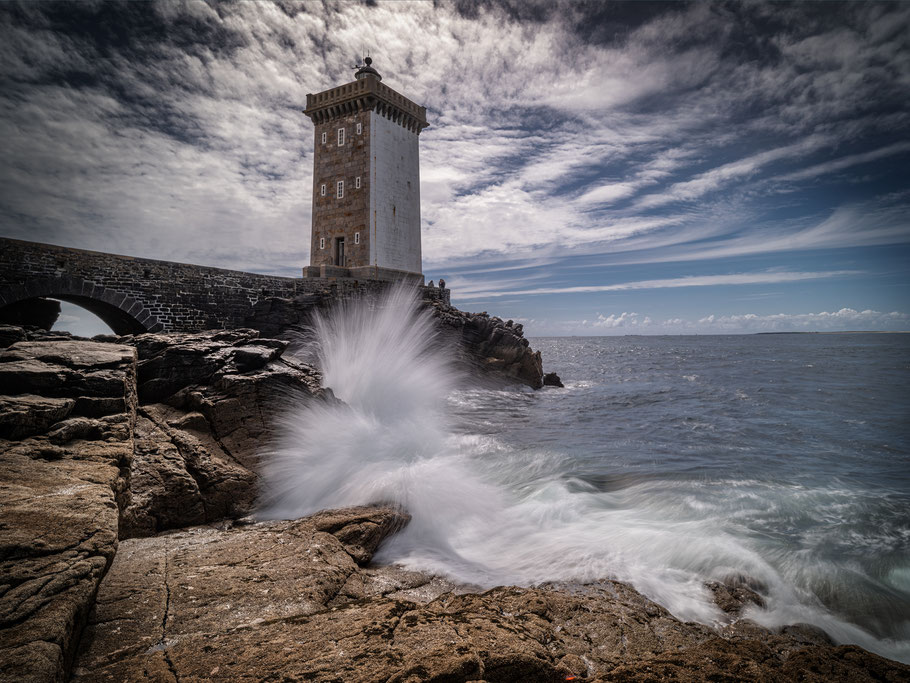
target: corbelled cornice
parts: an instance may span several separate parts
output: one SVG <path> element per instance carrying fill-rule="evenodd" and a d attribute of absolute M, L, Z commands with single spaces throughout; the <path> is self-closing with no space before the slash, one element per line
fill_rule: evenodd
<path fill-rule="evenodd" d="M 302 112 L 312 119 L 314 124 L 319 124 L 356 113 L 360 111 L 374 111 L 392 121 L 417 134 L 428 125 L 426 117 L 426 108 L 415 103 L 381 82 L 375 76 L 369 75 L 358 80 L 315 94 L 307 94 L 307 108 Z"/>

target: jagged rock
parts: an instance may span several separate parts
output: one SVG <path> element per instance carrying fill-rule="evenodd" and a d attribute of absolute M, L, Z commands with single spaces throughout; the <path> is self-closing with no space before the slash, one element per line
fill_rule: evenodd
<path fill-rule="evenodd" d="M 328 394 L 320 387 L 320 375 L 310 366 L 282 358 L 289 342 L 272 339 L 260 339 L 255 329 L 221 330 L 190 334 L 146 334 L 119 338 L 124 342 L 136 346 L 139 354 L 139 396 L 144 405 L 161 401 L 187 413 L 196 413 L 197 427 L 208 433 L 226 459 L 237 463 L 254 472 L 258 465 L 258 450 L 271 437 L 273 417 L 281 413 L 280 403 L 324 398 Z M 199 419 L 208 423 L 203 427 Z M 174 414 L 168 420 L 178 419 Z"/>
<path fill-rule="evenodd" d="M 0 322 L 12 326 L 31 326 L 41 328 L 49 331 L 58 318 L 61 310 L 61 305 L 59 301 L 40 297 L 35 297 L 4 306 L 0 310 Z"/>
<path fill-rule="evenodd" d="M 564 385 L 557 373 L 553 372 L 544 374 L 543 379 L 543 386 L 553 386 L 561 388 L 564 388 Z"/>
<path fill-rule="evenodd" d="M 123 513 L 120 538 L 151 535 L 163 530 L 201 524 L 229 517 L 240 517 L 250 511 L 257 494 L 257 476 L 237 462 L 219 446 L 212 436 L 205 418 L 199 413 L 186 414 L 165 405 L 149 405 L 141 407 L 136 429 L 135 451 L 131 469 L 130 501 Z"/>
<path fill-rule="evenodd" d="M 761 595 L 748 586 L 737 582 L 729 582 L 727 583 L 714 581 L 706 583 L 706 587 L 712 592 L 714 601 L 721 610 L 728 614 L 738 614 L 747 605 L 752 604 L 763 607 L 765 602 Z"/>
<path fill-rule="evenodd" d="M 258 470 L 260 449 L 273 435 L 273 420 L 292 404 L 299 405 L 310 400 L 323 400 L 330 397 L 330 393 L 320 387 L 320 374 L 309 365 L 279 358 L 257 371 L 236 374 L 228 372 L 217 375 L 211 384 L 189 387 L 168 398 L 167 402 L 174 407 L 204 415 L 212 434 L 222 449 L 243 466 L 254 471 Z"/>
<path fill-rule="evenodd" d="M 360 513 L 352 509 L 322 512 L 309 518 L 317 530 L 333 534 L 344 546 L 349 555 L 360 565 L 366 565 L 372 558 L 373 554 L 383 540 L 406 525 L 411 517 L 403 511 L 391 509 L 395 514 L 377 514 L 376 508 L 363 508 Z"/>
<path fill-rule="evenodd" d="M 16 342 L 27 340 L 27 335 L 25 331 L 22 327 L 12 325 L 0 324 L 0 348 L 5 348 Z"/>
<path fill-rule="evenodd" d="M 102 420 L 90 418 L 78 417 L 62 421 L 54 425 L 54 429 L 47 433 L 49 441 L 57 445 L 65 444 L 77 439 L 86 439 L 97 440 L 103 437 L 106 431 L 107 424 Z"/>
<path fill-rule="evenodd" d="M 132 426 L 135 420 L 135 390 L 136 354 L 133 348 L 75 341 L 46 344 L 18 342 L 5 351 L 0 367 L 28 366 L 29 372 L 18 376 L 15 384 L 0 384 L 0 390 L 22 392 L 0 398 L 0 424 L 17 426 L 4 432 L 6 437 L 29 437 L 16 440 L 0 440 L 0 590 L 0 681 L 63 681 L 74 653 L 74 646 L 101 579 L 117 548 L 118 509 L 123 500 L 132 448 Z M 119 410 L 98 420 L 72 418 L 58 422 L 78 408 L 81 391 L 92 391 L 92 398 L 107 399 Z M 34 397 L 48 375 L 60 374 L 56 393 L 67 398 Z M 102 371 L 105 381 L 95 382 L 90 376 Z M 36 378 L 36 385 L 29 385 L 28 378 Z M 30 416 L 23 427 L 22 414 Z"/>
<path fill-rule="evenodd" d="M 423 305 L 427 306 L 438 320 L 442 329 L 450 333 L 457 345 L 463 348 L 472 364 L 483 372 L 489 371 L 536 388 L 542 387 L 542 362 L 539 354 L 531 349 L 528 340 L 523 337 L 523 325 L 491 316 L 486 312 L 474 314 L 461 311 L 450 304 L 448 292 L 442 289 L 426 287 L 421 290 Z M 326 310 L 339 301 L 338 293 L 328 291 L 291 300 L 274 298 L 263 300 L 255 305 L 253 314 L 247 321 L 249 325 L 265 334 L 278 336 L 306 330 L 313 312 Z M 381 290 L 362 294 L 367 298 L 381 295 Z"/>
<path fill-rule="evenodd" d="M 235 347 L 241 347 L 255 340 L 259 334 L 254 330 L 230 330 L 189 334 L 145 334 L 121 338 L 122 342 L 136 346 L 139 356 L 139 394 L 142 402 L 157 402 L 191 385 L 210 383 L 218 371 L 225 370 L 232 363 Z"/>
<path fill-rule="evenodd" d="M 458 340 L 469 355 L 474 365 L 484 371 L 493 371 L 537 389 L 543 386 L 542 360 L 539 353 L 530 348 L 528 340 L 523 337 L 523 328 L 521 324 L 508 324 L 497 317 L 491 317 L 485 312 L 477 314 L 465 313 L 441 300 L 431 300 L 427 304 L 443 328 L 457 333 Z"/>
<path fill-rule="evenodd" d="M 0 396 L 0 438 L 19 439 L 44 432 L 53 424 L 65 418 L 72 410 L 76 403 L 75 399 L 65 398 L 51 398 L 27 394 L 12 397 Z"/>
<path fill-rule="evenodd" d="M 145 536 L 169 529 L 184 527 L 248 514 L 258 493 L 258 452 L 271 436 L 272 422 L 290 400 L 298 402 L 326 397 L 317 372 L 308 366 L 281 358 L 289 343 L 282 340 L 259 339 L 256 330 L 221 330 L 190 334 L 146 334 L 120 338 L 125 342 L 136 346 L 139 356 L 139 395 L 142 400 L 131 479 L 131 499 L 123 514 L 122 538 Z"/>
<path fill-rule="evenodd" d="M 0 384 L 7 395 L 30 393 L 48 397 L 64 397 L 77 399 L 72 411 L 75 415 L 96 416 L 114 413 L 128 412 L 132 407 L 128 404 L 135 401 L 134 377 L 123 372 L 123 365 L 135 363 L 135 351 L 129 347 L 95 342 L 69 340 L 71 341 L 17 342 L 0 353 Z"/>

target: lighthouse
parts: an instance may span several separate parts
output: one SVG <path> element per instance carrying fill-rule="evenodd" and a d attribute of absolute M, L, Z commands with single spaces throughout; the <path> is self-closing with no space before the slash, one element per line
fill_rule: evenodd
<path fill-rule="evenodd" d="M 315 141 L 310 265 L 302 270 L 305 277 L 349 277 L 361 279 L 402 280 L 423 283 L 421 255 L 419 166 L 418 138 L 423 128 L 427 127 L 426 109 L 389 87 L 367 57 L 355 73 L 355 80 L 316 94 L 308 94 L 305 114 L 314 122 Z"/>

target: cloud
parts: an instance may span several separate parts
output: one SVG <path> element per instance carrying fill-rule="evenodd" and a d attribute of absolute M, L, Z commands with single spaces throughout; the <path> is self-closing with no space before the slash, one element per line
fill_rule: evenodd
<path fill-rule="evenodd" d="M 493 286 L 483 286 L 483 291 L 474 290 L 471 294 L 458 292 L 469 300 L 474 297 L 494 297 L 501 296 L 557 294 L 574 294 L 690 287 L 725 286 L 777 284 L 819 279 L 860 275 L 860 271 L 845 270 L 837 271 L 800 272 L 775 270 L 764 272 L 742 273 L 711 275 L 695 275 L 682 277 L 597 285 L 584 285 L 557 287 L 545 287 L 518 290 L 508 289 L 508 282 L 500 281 Z M 482 285 L 475 284 L 479 289 Z"/>
<path fill-rule="evenodd" d="M 711 315 L 697 320 L 697 326 L 701 329 L 718 331 L 786 331 L 883 330 L 910 330 L 910 315 L 896 311 L 884 313 L 872 310 L 857 311 L 851 308 L 843 308 L 837 311 L 799 314 L 786 314 L 782 313 L 766 315 L 748 314 L 720 316 Z"/>
<path fill-rule="evenodd" d="M 910 151 L 910 142 L 899 142 L 866 152 L 845 156 L 777 177 L 773 180 L 782 181 L 793 181 L 809 179 L 822 175 L 845 169 L 857 165 L 867 163 L 890 156 Z"/>
<path fill-rule="evenodd" d="M 882 312 L 868 309 L 860 311 L 850 308 L 842 308 L 832 312 L 759 314 L 749 313 L 729 315 L 710 314 L 696 319 L 677 317 L 661 319 L 634 312 L 611 313 L 607 315 L 598 312 L 593 319 L 570 322 L 567 328 L 564 323 L 553 326 L 545 320 L 536 320 L 527 326 L 532 335 L 553 334 L 606 335 L 617 334 L 635 334 L 650 335 L 673 334 L 749 334 L 763 332 L 833 332 L 856 331 L 910 331 L 910 314 L 896 311 Z"/>
<path fill-rule="evenodd" d="M 650 317 L 640 318 L 639 314 L 634 312 L 624 312 L 620 315 L 610 314 L 608 317 L 598 313 L 596 319 L 589 324 L 596 328 L 600 327 L 611 328 L 625 328 L 650 325 L 652 321 Z"/>
<path fill-rule="evenodd" d="M 312 125 L 300 112 L 306 95 L 351 80 L 351 66 L 364 47 L 372 50 L 385 82 L 428 107 L 432 126 L 421 135 L 423 246 L 427 269 L 445 269 L 470 262 L 502 262 L 632 253 L 639 262 L 684 258 L 724 259 L 750 253 L 907 242 L 906 207 L 886 206 L 873 188 L 883 175 L 876 163 L 908 154 L 910 82 L 910 8 L 903 6 L 836 6 L 823 16 L 804 6 L 694 5 L 604 8 L 580 3 L 463 6 L 425 3 L 101 3 L 0 6 L 0 131 L 6 146 L 0 173 L 0 228 L 9 236 L 86 248 L 293 275 L 308 261 L 313 150 Z M 826 204 L 769 225 L 765 200 L 776 192 L 833 181 L 834 172 L 864 163 L 874 179 L 847 200 L 832 191 Z M 861 217 L 866 228 L 845 225 Z"/>
<path fill-rule="evenodd" d="M 734 181 L 753 176 L 765 166 L 783 160 L 803 157 L 816 151 L 823 146 L 831 144 L 831 140 L 823 136 L 812 136 L 796 143 L 761 152 L 705 171 L 688 180 L 673 184 L 663 192 L 646 196 L 637 204 L 641 208 L 652 208 L 676 201 L 691 201 Z"/>

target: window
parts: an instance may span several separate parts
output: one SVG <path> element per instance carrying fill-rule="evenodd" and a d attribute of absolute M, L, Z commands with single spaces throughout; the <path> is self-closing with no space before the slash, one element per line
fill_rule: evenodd
<path fill-rule="evenodd" d="M 325 238 L 323 237 L 321 238 L 320 239 L 319 248 L 321 249 L 325 249 Z"/>
<path fill-rule="evenodd" d="M 321 140 L 322 144 L 325 144 L 327 141 L 327 133 L 325 132 L 323 132 L 321 136 Z"/>
<path fill-rule="evenodd" d="M 338 131 L 337 135 L 338 141 L 338 146 L 343 146 L 345 141 L 345 129 L 343 128 L 339 128 Z"/>
<path fill-rule="evenodd" d="M 322 196 L 326 196 L 326 190 L 327 192 L 326 184 L 322 184 L 321 186 L 320 195 Z"/>
<path fill-rule="evenodd" d="M 360 189 L 361 187 L 361 178 L 362 177 L 358 176 L 355 179 L 355 189 Z"/>
<path fill-rule="evenodd" d="M 356 244 L 360 244 L 360 234 L 359 232 L 355 232 L 354 235 L 354 243 Z"/>
<path fill-rule="evenodd" d="M 344 195 L 344 181 L 340 179 L 337 183 L 336 198 L 341 199 Z"/>
<path fill-rule="evenodd" d="M 357 135 L 362 134 L 362 123 L 360 122 L 359 121 L 356 125 L 356 133 L 359 134 Z"/>

